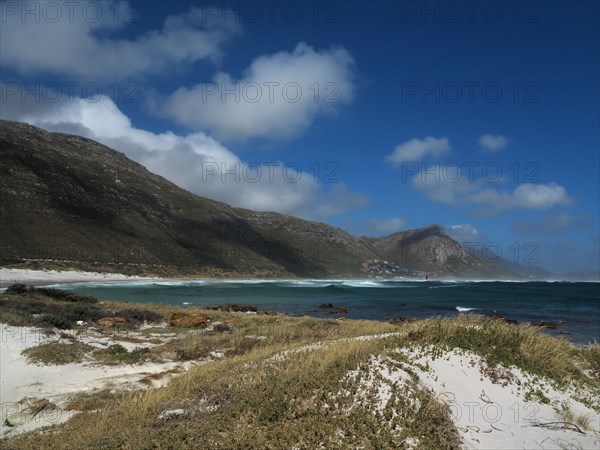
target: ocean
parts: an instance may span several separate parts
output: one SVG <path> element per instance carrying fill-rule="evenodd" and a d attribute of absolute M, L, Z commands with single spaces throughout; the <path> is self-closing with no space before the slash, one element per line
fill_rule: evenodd
<path fill-rule="evenodd" d="M 543 331 L 558 336 L 565 336 L 577 344 L 600 341 L 600 283 L 586 282 L 416 281 L 382 280 L 223 280 L 213 281 L 153 280 L 151 281 L 95 282 L 51 285 L 57 288 L 66 289 L 101 299 L 145 303 L 157 303 L 184 306 L 206 306 L 233 303 L 254 305 L 260 310 L 271 310 L 295 316 L 307 315 L 324 318 L 346 317 L 352 319 L 368 319 L 386 321 L 398 316 L 409 318 L 449 317 L 471 313 L 489 315 L 495 311 L 506 318 L 521 322 L 562 321 L 561 327 Z M 347 314 L 330 314 L 330 310 L 318 307 L 325 302 L 347 309 Z"/>

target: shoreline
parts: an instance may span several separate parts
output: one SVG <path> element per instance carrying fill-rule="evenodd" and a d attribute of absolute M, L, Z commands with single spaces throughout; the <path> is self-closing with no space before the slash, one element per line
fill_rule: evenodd
<path fill-rule="evenodd" d="M 9 285 L 19 283 L 40 287 L 62 288 L 67 290 L 88 287 L 92 289 L 100 287 L 113 288 L 134 288 L 139 285 L 143 288 L 148 288 L 154 284 L 183 288 L 189 285 L 190 289 L 203 286 L 216 289 L 238 283 L 242 289 L 250 288 L 255 284 L 263 284 L 267 286 L 277 286 L 280 282 L 284 288 L 290 283 L 290 289 L 297 287 L 302 288 L 305 284 L 311 287 L 332 284 L 350 288 L 384 288 L 397 286 L 395 282 L 404 283 L 416 283 L 424 288 L 431 282 L 430 290 L 440 287 L 473 283 L 473 287 L 480 283 L 514 283 L 509 281 L 487 280 L 446 280 L 396 279 L 388 280 L 366 279 L 302 279 L 284 278 L 274 279 L 254 278 L 250 279 L 230 278 L 169 278 L 130 276 L 116 273 L 102 273 L 78 271 L 67 271 L 0 268 L 0 293 L 4 292 Z M 600 341 L 600 336 L 589 330 L 590 325 L 579 327 L 575 319 L 561 316 L 541 315 L 535 319 L 531 319 L 499 309 L 501 320 L 518 320 L 519 324 L 547 323 L 552 325 L 546 329 L 545 325 L 538 325 L 543 333 L 558 338 L 563 338 L 578 347 L 588 345 Z M 455 317 L 462 314 L 473 314 L 487 317 L 496 307 L 486 308 L 482 306 L 463 303 L 457 300 L 456 307 L 445 312 L 435 311 L 435 303 L 430 315 L 424 315 L 413 309 L 399 310 L 390 315 L 380 314 L 361 314 L 346 304 L 335 304 L 345 310 L 341 317 L 349 319 L 367 319 L 387 322 L 399 316 L 408 321 L 423 319 L 430 317 Z M 326 311 L 316 310 L 318 303 L 306 309 L 292 310 L 283 303 L 263 305 L 259 302 L 255 306 L 269 309 L 284 315 L 297 316 L 306 315 L 319 318 L 327 318 Z M 181 303 L 182 307 L 195 307 L 210 306 L 214 302 L 198 299 Z M 152 304 L 156 301 L 124 298 L 117 298 L 141 304 Z M 104 296 L 104 300 L 111 301 L 111 297 Z M 325 298 L 322 303 L 327 303 Z"/>
<path fill-rule="evenodd" d="M 129 275 L 115 272 L 96 272 L 73 270 L 39 269 L 5 268 L 0 266 L 0 289 L 15 283 L 25 283 L 40 286 L 48 284 L 68 284 L 84 282 L 123 281 L 204 281 L 254 282 L 297 281 L 321 281 L 325 282 L 362 281 L 376 282 L 395 281 L 418 282 L 467 283 L 527 283 L 531 282 L 556 283 L 600 283 L 600 280 L 537 279 L 483 279 L 433 278 L 428 279 L 418 278 L 386 278 L 352 277 L 345 278 L 267 277 L 241 277 L 237 276 L 227 277 L 192 276 L 188 275 L 169 277 Z"/>
<path fill-rule="evenodd" d="M 314 426 L 330 417 L 327 412 L 332 398 L 349 405 L 339 410 L 341 421 L 358 406 L 367 412 L 356 415 L 357 424 L 346 423 L 348 430 L 382 411 L 396 411 L 399 427 L 410 426 L 412 416 L 425 404 L 419 420 L 430 422 L 433 430 L 442 419 L 466 449 L 533 448 L 543 442 L 545 448 L 595 448 L 600 442 L 600 367 L 595 363 L 600 346 L 578 349 L 524 326 L 521 339 L 511 324 L 477 316 L 411 321 L 396 325 L 367 320 L 333 319 L 322 321 L 309 317 L 240 313 L 216 309 L 189 311 L 181 306 L 155 305 L 142 307 L 122 302 L 87 302 L 86 298 L 37 297 L 30 291 L 9 294 L 0 327 L 2 414 L 0 418 L 0 442 L 13 448 L 32 448 L 31 443 L 65 439 L 76 431 L 84 449 L 114 429 L 128 437 L 138 429 L 151 433 L 169 429 L 168 421 L 179 420 L 194 433 L 211 422 L 188 420 L 195 415 L 222 411 L 231 421 L 228 430 L 235 430 L 238 407 L 226 400 L 207 403 L 206 392 L 247 406 L 245 395 L 255 395 L 255 382 L 262 383 L 274 402 L 287 405 L 285 415 L 306 414 L 306 406 L 323 413 Z M 285 404 L 286 392 L 313 382 L 302 377 L 317 372 L 315 388 L 328 387 L 326 396 L 313 397 L 310 389 L 296 392 L 302 401 Z M 81 318 L 49 327 L 36 325 L 38 317 L 48 311 L 58 317 L 73 311 L 74 301 Z M 248 414 L 260 415 L 265 399 L 259 395 Z M 375 417 L 373 422 L 393 433 L 403 431 L 395 426 Z M 48 433 L 27 435 L 23 433 L 62 424 Z M 418 425 L 409 439 L 434 438 L 426 434 L 421 436 Z M 37 310 L 19 308 L 20 300 L 31 306 L 38 301 Z M 53 309 L 44 310 L 39 303 L 51 304 Z M 263 377 L 266 366 L 273 379 Z M 281 389 L 271 391 L 272 382 Z M 108 315 L 96 320 L 98 312 Z M 106 423 L 106 431 L 97 425 Z M 313 407 L 315 401 L 326 402 Z"/>

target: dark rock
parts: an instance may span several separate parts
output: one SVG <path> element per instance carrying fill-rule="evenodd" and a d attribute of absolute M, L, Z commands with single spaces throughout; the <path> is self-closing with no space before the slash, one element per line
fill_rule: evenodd
<path fill-rule="evenodd" d="M 395 317 L 390 320 L 389 319 L 389 323 L 395 325 L 399 325 L 407 321 L 407 318 L 406 318 L 402 316 L 398 316 L 396 317 Z"/>
<path fill-rule="evenodd" d="M 213 306 L 206 308 L 213 310 L 219 310 L 227 312 L 257 312 L 257 308 L 255 306 L 244 304 L 240 305 L 236 304 L 227 304 L 223 305 Z"/>
<path fill-rule="evenodd" d="M 516 320 L 512 319 L 508 319 L 494 311 L 489 317 L 490 320 L 496 320 L 503 321 L 503 322 L 516 325 L 518 323 Z"/>
<path fill-rule="evenodd" d="M 331 303 L 324 303 L 326 304 L 322 304 L 318 307 L 324 309 L 328 309 L 333 308 L 333 304 Z"/>
<path fill-rule="evenodd" d="M 343 307 L 333 307 L 329 313 L 332 314 L 347 314 L 347 309 Z"/>
<path fill-rule="evenodd" d="M 555 329 L 561 326 L 562 326 L 562 322 L 558 321 L 559 322 L 542 321 L 544 320 L 536 322 L 531 323 L 532 326 L 540 327 L 544 327 L 550 329 Z"/>

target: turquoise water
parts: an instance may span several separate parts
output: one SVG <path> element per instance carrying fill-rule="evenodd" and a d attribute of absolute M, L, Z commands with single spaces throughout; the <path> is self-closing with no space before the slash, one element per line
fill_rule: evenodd
<path fill-rule="evenodd" d="M 600 339 L 600 283 L 572 282 L 462 282 L 375 280 L 270 280 L 228 281 L 138 281 L 66 284 L 53 286 L 104 299 L 192 306 L 204 306 L 228 303 L 241 303 L 292 315 L 308 315 L 318 317 L 341 317 L 319 307 L 323 302 L 346 308 L 348 312 L 345 317 L 356 319 L 388 320 L 399 315 L 409 318 L 447 317 L 469 312 L 488 315 L 495 311 L 505 317 L 521 322 L 562 321 L 563 325 L 555 330 L 544 330 L 553 335 L 563 334 L 575 342 L 583 343 Z"/>

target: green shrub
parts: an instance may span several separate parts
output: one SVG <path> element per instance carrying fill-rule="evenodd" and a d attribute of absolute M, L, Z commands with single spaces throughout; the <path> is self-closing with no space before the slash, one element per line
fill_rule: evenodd
<path fill-rule="evenodd" d="M 152 323 L 159 323 L 165 320 L 162 314 L 147 310 L 135 309 L 124 309 L 126 310 L 117 311 L 115 314 L 124 318 L 125 318 L 128 323 L 135 325 L 141 324 L 145 322 Z"/>
<path fill-rule="evenodd" d="M 5 293 L 8 294 L 14 294 L 19 295 L 27 293 L 32 293 L 36 290 L 33 286 L 29 286 L 21 283 L 11 285 L 6 289 Z"/>
<path fill-rule="evenodd" d="M 50 288 L 37 288 L 33 292 L 46 296 L 55 300 L 61 301 L 83 303 L 97 303 L 98 301 L 96 298 L 88 296 L 84 296 L 68 291 Z"/>
<path fill-rule="evenodd" d="M 38 288 L 20 283 L 17 283 L 9 286 L 5 292 L 7 294 L 19 295 L 30 294 L 38 294 L 60 301 L 83 303 L 97 303 L 98 301 L 96 298 L 88 296 L 84 296 L 68 291 L 51 288 Z"/>
<path fill-rule="evenodd" d="M 35 325 L 43 327 L 55 327 L 59 329 L 72 329 L 75 325 L 75 321 L 64 315 L 50 314 L 44 314 L 35 320 Z"/>
<path fill-rule="evenodd" d="M 126 348 L 120 344 L 111 344 L 107 349 L 108 354 L 112 356 L 120 356 L 124 354 L 127 354 L 128 352 Z"/>
<path fill-rule="evenodd" d="M 97 356 L 110 362 L 119 362 L 131 364 L 140 363 L 148 358 L 150 350 L 144 347 L 139 347 L 129 352 L 125 347 L 120 344 L 112 344 L 105 350 L 97 351 Z"/>

